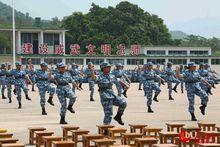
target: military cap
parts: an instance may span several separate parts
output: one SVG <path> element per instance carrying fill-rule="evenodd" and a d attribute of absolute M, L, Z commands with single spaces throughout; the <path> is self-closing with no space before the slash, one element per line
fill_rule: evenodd
<path fill-rule="evenodd" d="M 65 67 L 67 66 L 65 64 L 61 62 L 61 63 L 58 64 L 59 69 L 60 68 Z"/>
<path fill-rule="evenodd" d="M 193 62 L 189 62 L 191 63 L 188 63 L 188 67 L 196 66 L 197 65 Z"/>
<path fill-rule="evenodd" d="M 39 65 L 42 67 L 48 66 L 47 65 L 47 63 L 43 62 Z"/>
<path fill-rule="evenodd" d="M 108 67 L 112 67 L 110 66 L 112 65 L 106 62 L 102 63 L 101 62 L 100 69 L 102 69 Z"/>
<path fill-rule="evenodd" d="M 21 62 L 18 61 L 14 64 L 17 66 L 21 66 Z"/>

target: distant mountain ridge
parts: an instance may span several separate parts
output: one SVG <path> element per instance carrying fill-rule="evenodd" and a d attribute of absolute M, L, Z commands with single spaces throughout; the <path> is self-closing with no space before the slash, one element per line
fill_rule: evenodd
<path fill-rule="evenodd" d="M 172 39 L 182 39 L 183 40 L 188 37 L 188 34 L 185 33 L 181 31 L 170 31 L 170 32 Z"/>

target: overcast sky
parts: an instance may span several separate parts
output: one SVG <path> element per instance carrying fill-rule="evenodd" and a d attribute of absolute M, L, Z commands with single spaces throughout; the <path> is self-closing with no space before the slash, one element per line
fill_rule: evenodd
<path fill-rule="evenodd" d="M 157 15 L 163 19 L 170 30 L 180 30 L 190 34 L 190 33 L 202 35 L 208 37 L 217 36 L 215 37 L 220 37 L 220 0 L 126 0 L 132 3 L 136 4 L 143 9 L 148 12 Z M 31 17 L 36 17 L 38 16 L 44 19 L 50 19 L 55 16 L 58 16 L 61 20 L 65 16 L 69 15 L 75 11 L 79 11 L 84 13 L 88 12 L 92 2 L 101 6 L 102 7 L 114 6 L 118 4 L 122 0 L 14 0 L 16 9 L 22 12 L 29 12 Z M 5 3 L 11 5 L 11 0 L 0 0 Z"/>

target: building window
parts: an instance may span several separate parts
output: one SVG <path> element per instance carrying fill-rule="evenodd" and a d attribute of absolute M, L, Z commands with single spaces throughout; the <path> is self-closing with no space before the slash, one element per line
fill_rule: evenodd
<path fill-rule="evenodd" d="M 187 51 L 185 50 L 169 50 L 168 53 L 168 55 L 179 56 L 183 55 L 187 55 Z"/>
<path fill-rule="evenodd" d="M 195 62 L 197 64 L 204 63 L 208 63 L 208 59 L 190 59 L 190 62 Z"/>
<path fill-rule="evenodd" d="M 48 46 L 48 53 L 50 54 L 54 54 L 55 52 L 55 45 L 59 45 L 60 43 L 59 38 L 59 34 L 49 33 L 44 33 L 43 37 L 44 39 L 44 44 L 45 42 Z"/>
<path fill-rule="evenodd" d="M 147 50 L 147 55 L 165 55 L 166 54 L 165 50 Z"/>
<path fill-rule="evenodd" d="M 220 65 L 220 59 L 212 59 L 211 62 L 212 65 Z"/>
<path fill-rule="evenodd" d="M 197 56 L 208 56 L 209 54 L 209 52 L 208 51 L 204 51 L 200 50 L 198 51 L 190 51 L 190 55 Z"/>
<path fill-rule="evenodd" d="M 187 59 L 170 59 L 168 60 L 174 64 L 174 65 L 187 64 Z"/>
<path fill-rule="evenodd" d="M 39 58 L 21 58 L 21 63 L 24 65 L 28 64 L 28 60 L 31 59 L 32 60 L 32 64 L 35 65 L 39 65 L 41 63 L 41 59 Z"/>
<path fill-rule="evenodd" d="M 83 65 L 83 59 L 66 59 L 66 63 L 69 64 L 75 63 L 75 64 L 79 65 Z"/>
<path fill-rule="evenodd" d="M 38 45 L 39 45 L 38 38 L 38 33 L 21 33 L 21 46 L 25 43 L 31 43 L 33 46 L 33 54 L 39 54 L 38 49 L 39 48 Z"/>
<path fill-rule="evenodd" d="M 127 65 L 143 65 L 144 64 L 144 60 L 142 59 L 127 59 Z"/>
<path fill-rule="evenodd" d="M 147 59 L 147 62 L 152 62 L 154 64 L 164 64 L 165 63 L 165 59 Z"/>
<path fill-rule="evenodd" d="M 88 62 L 91 62 L 95 65 L 99 65 L 104 62 L 104 59 L 86 59 L 86 64 L 88 64 Z"/>
<path fill-rule="evenodd" d="M 62 59 L 58 58 L 44 58 L 44 62 L 46 62 L 48 64 L 55 64 L 63 62 L 62 61 Z"/>
<path fill-rule="evenodd" d="M 113 65 L 117 64 L 115 63 L 120 63 L 124 65 L 124 59 L 107 59 L 107 62 Z"/>

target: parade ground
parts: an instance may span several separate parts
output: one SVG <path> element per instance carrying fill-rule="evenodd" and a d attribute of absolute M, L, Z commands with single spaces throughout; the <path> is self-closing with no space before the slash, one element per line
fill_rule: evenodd
<path fill-rule="evenodd" d="M 150 126 L 157 127 L 161 127 L 166 130 L 166 125 L 164 124 L 168 122 L 183 123 L 187 126 L 197 126 L 197 122 L 192 122 L 190 115 L 188 111 L 188 101 L 186 95 L 186 91 L 184 94 L 180 93 L 180 87 L 178 87 L 179 93 L 173 93 L 174 101 L 169 101 L 168 98 L 167 86 L 165 85 L 162 86 L 162 91 L 158 98 L 159 102 L 158 103 L 154 102 L 152 107 L 155 113 L 147 113 L 146 102 L 146 98 L 143 91 L 138 90 L 138 83 L 132 83 L 130 88 L 128 91 L 128 98 L 126 99 L 128 104 L 123 119 L 125 123 L 125 127 L 129 130 L 129 124 L 146 124 Z M 25 144 L 28 144 L 28 127 L 44 127 L 48 129 L 46 130 L 54 131 L 56 136 L 62 136 L 61 126 L 63 126 L 59 124 L 60 115 L 59 117 L 60 108 L 60 104 L 58 100 L 56 94 L 54 98 L 55 106 L 50 106 L 47 102 L 46 107 L 48 115 L 43 117 L 41 114 L 40 100 L 39 96 L 38 91 L 34 92 L 30 91 L 29 94 L 33 101 L 27 101 L 23 94 L 22 101 L 23 109 L 17 109 L 18 105 L 15 97 L 13 94 L 13 101 L 10 105 L 7 100 L 0 99 L 0 128 L 6 128 L 8 131 L 13 133 L 15 137 Z M 88 129 L 92 133 L 97 133 L 97 129 L 96 125 L 102 124 L 104 113 L 100 101 L 97 85 L 95 85 L 95 90 L 96 92 L 94 96 L 95 102 L 89 102 L 89 91 L 88 84 L 83 84 L 84 91 L 77 91 L 77 99 L 74 108 L 76 112 L 75 114 L 71 114 L 71 113 L 67 111 L 66 121 L 71 125 L 78 126 L 83 129 Z M 209 96 L 209 101 L 208 106 L 206 110 L 206 115 L 204 116 L 199 112 L 200 101 L 199 97 L 196 97 L 195 110 L 195 115 L 197 116 L 198 122 L 211 122 L 216 123 L 217 126 L 220 126 L 220 85 L 217 85 L 216 89 L 212 89 L 213 95 Z M 118 124 L 112 119 L 112 124 L 116 126 L 121 126 Z M 114 115 L 115 115 L 117 107 L 114 107 Z"/>

